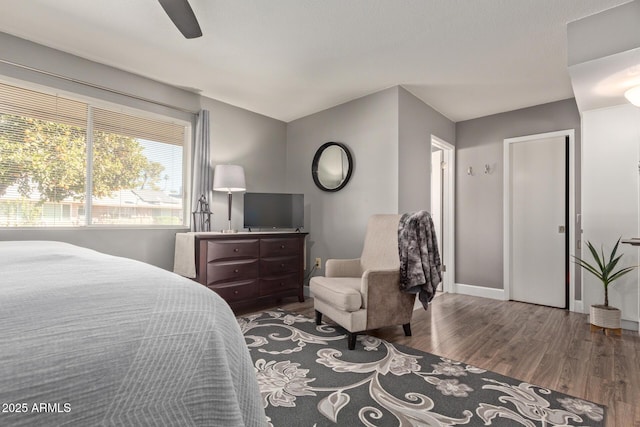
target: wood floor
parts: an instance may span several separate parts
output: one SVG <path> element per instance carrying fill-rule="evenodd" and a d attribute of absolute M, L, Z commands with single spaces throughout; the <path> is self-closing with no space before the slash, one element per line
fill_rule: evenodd
<path fill-rule="evenodd" d="M 443 294 L 434 299 L 428 311 L 415 310 L 411 325 L 413 336 L 405 338 L 402 327 L 383 328 L 369 333 L 383 339 L 441 356 L 461 361 L 524 381 L 586 399 L 607 406 L 607 427 L 640 427 L 640 337 L 637 332 L 624 330 L 622 336 L 605 336 L 602 332 L 590 333 L 587 315 L 568 312 L 564 310 L 516 302 L 510 302 L 453 294 Z M 314 317 L 313 300 L 308 298 L 304 303 L 284 303 L 281 308 Z M 326 316 L 322 320 L 330 321 Z"/>

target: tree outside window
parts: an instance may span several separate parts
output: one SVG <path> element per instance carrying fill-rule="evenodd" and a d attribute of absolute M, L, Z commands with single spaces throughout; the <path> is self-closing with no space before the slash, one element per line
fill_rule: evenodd
<path fill-rule="evenodd" d="M 168 188 L 168 181 L 182 183 L 182 147 L 100 129 L 92 131 L 92 145 L 88 154 L 87 127 L 66 123 L 64 119 L 50 120 L 3 112 L 0 103 L 0 226 L 32 226 L 106 224 L 147 225 L 183 224 L 182 188 Z M 91 200 L 86 200 L 87 176 L 92 177 Z M 91 203 L 92 218 L 86 218 L 86 203 Z M 92 168 L 88 171 L 87 156 L 92 155 Z M 165 165 L 171 165 L 171 178 L 167 172 Z"/>

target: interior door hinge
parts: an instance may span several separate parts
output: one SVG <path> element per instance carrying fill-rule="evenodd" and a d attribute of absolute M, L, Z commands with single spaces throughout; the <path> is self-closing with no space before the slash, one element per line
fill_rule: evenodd
<path fill-rule="evenodd" d="M 446 265 L 442 265 L 441 268 L 441 272 L 446 272 Z"/>

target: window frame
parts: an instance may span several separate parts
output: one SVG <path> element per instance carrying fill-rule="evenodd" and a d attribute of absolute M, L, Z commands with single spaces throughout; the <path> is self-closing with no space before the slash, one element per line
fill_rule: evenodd
<path fill-rule="evenodd" d="M 87 163 L 86 173 L 85 200 L 82 206 L 85 212 L 86 223 L 78 226 L 25 226 L 7 227 L 0 225 L 0 231 L 15 230 L 64 230 L 103 229 L 189 229 L 191 222 L 191 155 L 193 147 L 194 120 L 190 121 L 102 99 L 23 80 L 17 79 L 2 75 L 0 79 L 0 83 L 9 85 L 53 96 L 58 96 L 87 104 L 87 122 L 86 126 L 87 138 L 87 150 L 85 154 Z M 93 135 L 93 108 L 98 108 L 148 119 L 165 121 L 185 127 L 182 158 L 182 201 L 183 219 L 182 224 L 163 225 L 159 224 L 148 225 L 132 224 L 91 224 L 92 202 L 92 173 L 93 153 L 92 149 Z"/>

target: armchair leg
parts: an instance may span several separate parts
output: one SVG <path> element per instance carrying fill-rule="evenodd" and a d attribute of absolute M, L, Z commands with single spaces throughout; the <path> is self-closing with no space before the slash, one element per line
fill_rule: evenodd
<path fill-rule="evenodd" d="M 322 320 L 322 313 L 317 310 L 315 310 L 315 321 L 316 325 L 320 325 Z"/>
<path fill-rule="evenodd" d="M 410 323 L 405 323 L 407 324 L 403 324 L 403 328 L 404 330 L 405 336 L 411 336 L 411 330 Z"/>
<path fill-rule="evenodd" d="M 354 350 L 355 348 L 357 333 L 347 332 L 348 336 L 348 349 L 350 350 Z"/>

